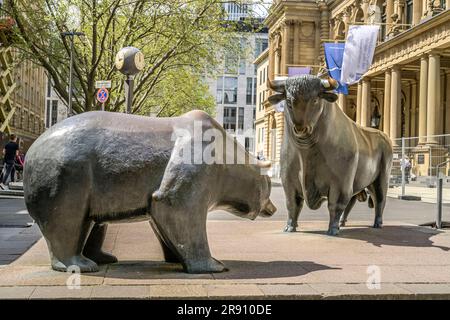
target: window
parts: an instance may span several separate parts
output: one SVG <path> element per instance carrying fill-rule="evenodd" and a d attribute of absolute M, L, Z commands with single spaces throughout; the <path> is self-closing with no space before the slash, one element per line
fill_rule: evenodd
<path fill-rule="evenodd" d="M 52 126 L 57 123 L 58 107 L 58 102 L 57 100 L 53 100 L 52 103 L 51 120 L 51 124 Z"/>
<path fill-rule="evenodd" d="M 245 137 L 245 148 L 248 152 L 250 149 L 250 139 L 249 137 Z"/>
<path fill-rule="evenodd" d="M 245 75 L 246 71 L 246 63 L 245 59 L 241 59 L 239 65 L 239 74 L 241 75 Z"/>
<path fill-rule="evenodd" d="M 412 24 L 413 22 L 413 0 L 407 0 L 406 3 L 405 9 L 406 11 L 406 24 Z"/>
<path fill-rule="evenodd" d="M 255 53 L 255 58 L 259 56 L 263 51 L 267 49 L 268 45 L 268 39 L 263 39 L 259 38 L 261 39 L 256 39 L 255 44 L 255 50 L 254 55 Z"/>
<path fill-rule="evenodd" d="M 268 68 L 264 68 L 263 71 L 263 83 L 267 82 L 266 81 L 266 69 Z"/>
<path fill-rule="evenodd" d="M 381 37 L 384 42 L 386 35 L 386 16 L 387 18 L 386 9 L 386 3 L 387 2 L 383 3 L 381 10 L 381 23 L 382 21 L 381 28 Z"/>
<path fill-rule="evenodd" d="M 224 103 L 227 104 L 236 104 L 237 102 L 237 93 L 238 81 L 237 77 L 225 77 L 224 80 Z"/>
<path fill-rule="evenodd" d="M 261 86 L 262 82 L 262 77 L 263 79 L 262 75 L 263 71 L 262 69 L 259 74 L 260 82 L 259 83 Z"/>
<path fill-rule="evenodd" d="M 257 84 L 257 80 L 255 77 L 253 80 L 253 104 L 257 103 L 256 102 L 256 92 Z"/>
<path fill-rule="evenodd" d="M 246 103 L 247 105 L 251 105 L 252 103 L 253 92 L 252 91 L 253 86 L 252 83 L 253 78 L 249 77 L 247 77 L 246 95 Z"/>
<path fill-rule="evenodd" d="M 52 101 L 48 100 L 47 99 L 46 110 L 46 128 L 49 128 L 50 120 L 50 113 L 51 111 L 50 106 L 50 102 Z"/>
<path fill-rule="evenodd" d="M 47 97 L 50 97 L 51 95 L 51 90 L 52 86 L 51 79 L 49 76 L 47 83 Z"/>
<path fill-rule="evenodd" d="M 261 111 L 262 109 L 262 102 L 263 102 L 262 98 L 262 94 L 260 91 L 259 96 L 259 103 L 258 110 Z"/>
<path fill-rule="evenodd" d="M 225 73 L 228 74 L 237 74 L 237 68 L 239 63 L 239 59 L 237 56 L 230 54 L 226 54 L 225 59 Z"/>
<path fill-rule="evenodd" d="M 218 104 L 222 104 L 223 102 L 223 77 L 219 77 L 217 80 L 217 84 L 216 99 L 216 103 Z"/>
<path fill-rule="evenodd" d="M 224 110 L 223 125 L 224 129 L 228 130 L 232 130 L 235 131 L 236 129 L 236 107 L 225 107 Z"/>
<path fill-rule="evenodd" d="M 240 107 L 239 109 L 238 118 L 238 130 L 243 130 L 244 128 L 244 108 Z"/>

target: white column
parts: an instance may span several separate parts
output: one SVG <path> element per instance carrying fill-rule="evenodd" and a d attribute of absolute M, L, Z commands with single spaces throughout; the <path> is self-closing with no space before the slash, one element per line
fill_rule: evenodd
<path fill-rule="evenodd" d="M 440 56 L 433 52 L 429 54 L 428 82 L 427 105 L 427 144 L 436 144 L 437 142 L 436 138 L 432 136 L 437 134 L 437 115 L 439 107 L 440 95 Z"/>
<path fill-rule="evenodd" d="M 420 80 L 419 87 L 420 85 L 419 98 L 419 133 L 418 131 L 419 137 L 419 143 L 423 145 L 426 141 L 427 129 L 427 102 L 428 80 L 428 56 L 421 56 L 420 73 Z"/>
<path fill-rule="evenodd" d="M 391 109 L 390 118 L 391 122 L 390 123 L 390 137 L 394 146 L 398 145 L 397 139 L 401 137 L 401 77 L 400 70 L 398 66 L 393 66 L 391 74 L 391 88 L 390 111 Z"/>
<path fill-rule="evenodd" d="M 390 136 L 390 110 L 391 88 L 391 72 L 392 71 L 388 70 L 385 73 L 385 85 L 384 100 L 383 121 L 383 132 Z"/>
<path fill-rule="evenodd" d="M 362 88 L 361 109 L 361 125 L 366 127 L 370 127 L 371 107 L 371 98 L 370 89 L 371 91 L 370 83 L 370 79 L 364 78 L 362 81 Z"/>

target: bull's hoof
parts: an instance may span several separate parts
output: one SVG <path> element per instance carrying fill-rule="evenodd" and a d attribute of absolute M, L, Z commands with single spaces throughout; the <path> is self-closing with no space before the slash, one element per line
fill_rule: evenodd
<path fill-rule="evenodd" d="M 85 256 L 90 259 L 94 261 L 98 264 L 108 264 L 115 263 L 119 260 L 113 255 L 102 251 L 99 251 L 94 253 L 88 252 L 90 253 L 85 253 Z"/>
<path fill-rule="evenodd" d="M 378 219 L 376 218 L 374 222 L 373 228 L 382 228 L 383 223 L 382 220 L 383 219 Z"/>
<path fill-rule="evenodd" d="M 295 232 L 297 231 L 296 227 L 297 228 L 296 226 L 288 225 L 287 224 L 283 231 L 286 232 Z"/>
<path fill-rule="evenodd" d="M 376 228 L 381 229 L 382 227 L 382 223 L 376 222 L 375 222 L 373 226 L 373 228 Z"/>
<path fill-rule="evenodd" d="M 340 227 L 345 227 L 346 225 L 346 221 L 341 221 L 340 223 Z"/>
<path fill-rule="evenodd" d="M 98 265 L 93 261 L 89 259 L 82 256 L 75 256 L 71 258 L 65 263 L 57 260 L 52 262 L 52 268 L 57 271 L 66 272 L 68 271 L 76 273 L 80 272 L 81 273 L 96 272 L 100 271 Z"/>
<path fill-rule="evenodd" d="M 211 258 L 206 261 L 200 261 L 192 263 L 187 264 L 184 270 L 188 273 L 196 274 L 209 273 L 218 273 L 223 272 L 228 270 L 224 265 L 223 263 L 213 258 Z"/>
<path fill-rule="evenodd" d="M 337 236 L 339 233 L 339 228 L 334 227 L 329 229 L 328 228 L 327 235 L 332 236 Z"/>

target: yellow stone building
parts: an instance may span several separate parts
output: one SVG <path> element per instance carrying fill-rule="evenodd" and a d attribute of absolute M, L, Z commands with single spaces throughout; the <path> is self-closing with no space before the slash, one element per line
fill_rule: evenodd
<path fill-rule="evenodd" d="M 47 78 L 43 68 L 38 66 L 27 60 L 22 60 L 18 54 L 11 45 L 9 31 L 15 22 L 8 17 L 0 17 L 0 128 L 0 139 L 1 147 L 9 141 L 9 134 L 13 133 L 17 135 L 19 139 L 18 141 L 22 151 L 26 151 L 34 140 L 45 130 L 44 124 L 45 98 L 45 93 Z"/>
<path fill-rule="evenodd" d="M 269 29 L 268 79 L 288 75 L 290 68 L 301 67 L 310 67 L 312 74 L 324 73 L 323 42 L 343 41 L 350 24 L 379 24 L 381 28 L 372 66 L 357 85 L 351 85 L 348 96 L 340 95 L 338 103 L 348 116 L 361 125 L 377 127 L 389 135 L 395 146 L 399 146 L 401 137 L 421 137 L 416 139 L 408 139 L 408 151 L 414 166 L 414 173 L 419 176 L 430 174 L 429 168 L 435 166 L 440 160 L 448 158 L 448 153 L 441 138 L 435 135 L 450 134 L 450 0 L 443 1 L 397 0 L 346 0 L 342 1 L 306 0 L 274 0 L 270 13 L 265 22 Z M 274 165 L 278 164 L 284 124 L 283 114 L 276 112 L 266 101 L 262 103 L 264 107 L 264 153 L 267 159 L 274 159 Z M 269 96 L 270 92 L 266 92 L 265 99 Z M 376 120 L 381 117 L 378 125 Z"/>

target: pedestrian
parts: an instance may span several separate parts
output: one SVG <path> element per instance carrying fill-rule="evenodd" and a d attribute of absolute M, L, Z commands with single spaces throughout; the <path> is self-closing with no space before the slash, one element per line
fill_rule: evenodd
<path fill-rule="evenodd" d="M 3 150 L 4 162 L 3 167 L 4 165 L 2 180 L 0 184 L 0 189 L 6 190 L 7 186 L 8 180 L 14 181 L 15 169 L 15 160 L 19 153 L 19 146 L 17 143 L 17 139 L 16 135 L 12 134 L 10 136 L 10 140 L 5 146 Z"/>

